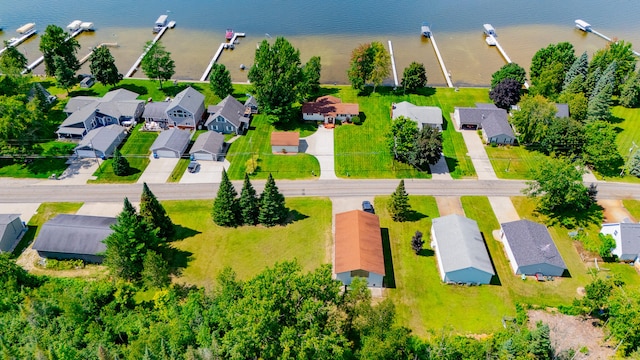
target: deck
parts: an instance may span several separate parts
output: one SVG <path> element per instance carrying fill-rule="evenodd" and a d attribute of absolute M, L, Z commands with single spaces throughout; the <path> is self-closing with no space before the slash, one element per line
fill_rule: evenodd
<path fill-rule="evenodd" d="M 208 65 L 200 79 L 200 81 L 206 81 L 213 66 L 217 61 L 221 55 L 226 45 L 231 44 L 235 44 L 239 37 L 244 37 L 247 35 L 244 33 L 238 33 L 236 32 L 228 43 L 226 42 L 222 42 L 214 55 Z"/>

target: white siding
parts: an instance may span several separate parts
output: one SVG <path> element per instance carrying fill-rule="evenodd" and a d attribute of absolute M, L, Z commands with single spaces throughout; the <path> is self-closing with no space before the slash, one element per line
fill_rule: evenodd
<path fill-rule="evenodd" d="M 178 155 L 175 151 L 169 150 L 158 150 L 154 152 L 159 158 L 179 158 L 179 153 Z"/>
<path fill-rule="evenodd" d="M 83 158 L 91 158 L 100 157 L 101 155 L 102 154 L 98 151 L 94 152 L 93 150 L 76 150 L 76 153 L 78 157 Z"/>
<path fill-rule="evenodd" d="M 613 255 L 615 255 L 622 260 L 623 254 L 622 255 L 621 236 L 621 230 L 619 224 L 604 224 L 600 232 L 601 233 L 606 235 L 607 234 L 611 235 L 615 239 L 616 247 L 611 251 Z M 633 260 L 632 258 L 628 260 Z"/>
<path fill-rule="evenodd" d="M 460 128 L 460 120 L 459 109 L 455 109 L 454 111 L 453 118 L 456 125 L 459 130 Z"/>
<path fill-rule="evenodd" d="M 512 251 L 510 248 L 509 243 L 503 231 L 501 229 L 501 234 L 500 236 L 508 258 L 510 262 L 510 264 L 515 274 L 521 274 L 519 271 L 518 265 L 516 261 Z"/>
<path fill-rule="evenodd" d="M 191 156 L 193 159 L 194 160 L 198 160 L 215 161 L 214 156 L 213 154 L 202 152 L 198 152 L 191 154 Z"/>
<path fill-rule="evenodd" d="M 288 153 L 286 154 L 297 153 L 298 151 L 298 146 L 272 146 L 272 152 L 275 153 Z"/>
<path fill-rule="evenodd" d="M 431 230 L 431 234 L 432 240 L 431 246 L 434 250 L 436 255 L 436 261 L 441 280 L 445 282 L 446 276 L 441 260 L 440 262 L 441 256 L 440 251 L 438 246 L 437 245 L 438 242 L 434 231 L 432 226 Z"/>
<path fill-rule="evenodd" d="M 319 113 L 307 114 L 309 113 L 303 113 L 303 120 L 312 121 L 323 121 L 325 120 L 324 115 L 323 115 Z"/>
<path fill-rule="evenodd" d="M 370 272 L 367 281 L 369 287 L 383 287 L 383 275 Z M 337 279 L 341 281 L 344 285 L 350 285 L 353 279 L 351 276 L 351 271 L 347 271 L 349 272 L 344 272 L 336 274 Z"/>

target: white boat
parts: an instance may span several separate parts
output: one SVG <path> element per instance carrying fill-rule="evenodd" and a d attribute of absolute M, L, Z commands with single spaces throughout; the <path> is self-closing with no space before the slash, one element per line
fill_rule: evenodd
<path fill-rule="evenodd" d="M 586 32 L 590 32 L 591 30 L 591 25 L 585 21 L 580 19 L 576 19 L 578 20 L 575 20 L 575 27 L 579 29 Z"/>
<path fill-rule="evenodd" d="M 421 28 L 421 32 L 424 37 L 430 38 L 431 36 L 431 32 L 429 24 L 427 22 L 423 22 Z"/>
<path fill-rule="evenodd" d="M 91 22 L 83 22 L 80 24 L 80 28 L 85 31 L 93 31 L 94 29 L 94 24 Z"/>
<path fill-rule="evenodd" d="M 491 24 L 483 24 L 484 32 L 486 35 L 490 35 L 496 37 L 497 37 L 496 31 L 495 30 Z"/>
<path fill-rule="evenodd" d="M 169 22 L 167 26 L 172 29 L 176 26 L 176 22 L 172 20 L 172 21 Z"/>
<path fill-rule="evenodd" d="M 157 19 L 153 28 L 153 32 L 156 33 L 162 30 L 162 28 L 166 27 L 167 26 L 167 22 L 168 16 L 166 15 L 160 15 L 158 19 Z"/>
<path fill-rule="evenodd" d="M 489 36 L 485 37 L 485 42 L 490 46 L 496 46 L 496 41 L 494 37 L 492 36 Z"/>
<path fill-rule="evenodd" d="M 20 34 L 25 34 L 30 31 L 34 30 L 35 26 L 35 23 L 28 23 L 24 25 L 17 29 L 17 32 Z"/>
<path fill-rule="evenodd" d="M 18 44 L 20 39 L 15 37 L 11 38 L 8 42 L 8 46 L 14 46 Z"/>
<path fill-rule="evenodd" d="M 74 20 L 68 25 L 67 26 L 67 30 L 71 32 L 73 32 L 79 29 L 82 22 L 81 20 Z"/>

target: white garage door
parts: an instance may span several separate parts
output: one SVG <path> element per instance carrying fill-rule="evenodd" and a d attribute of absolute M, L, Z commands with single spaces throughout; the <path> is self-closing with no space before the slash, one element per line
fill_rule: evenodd
<path fill-rule="evenodd" d="M 96 155 L 93 150 L 77 150 L 77 153 L 78 157 L 83 158 L 95 158 L 96 156 Z"/>
<path fill-rule="evenodd" d="M 194 160 L 200 160 L 213 161 L 214 159 L 214 155 L 207 153 L 193 153 L 192 156 Z"/>
<path fill-rule="evenodd" d="M 176 152 L 169 150 L 157 150 L 156 153 L 158 157 L 163 158 L 176 158 L 178 157 L 176 153 Z"/>

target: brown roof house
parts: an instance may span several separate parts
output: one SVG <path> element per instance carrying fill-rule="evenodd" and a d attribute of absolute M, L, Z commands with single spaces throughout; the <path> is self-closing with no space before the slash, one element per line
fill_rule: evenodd
<path fill-rule="evenodd" d="M 346 285 L 350 285 L 354 277 L 366 278 L 369 287 L 382 287 L 385 274 L 385 269 L 379 218 L 375 215 L 359 210 L 354 210 L 336 214 L 335 219 L 335 254 L 334 271 L 336 278 Z"/>
<path fill-rule="evenodd" d="M 333 124 L 337 121 L 347 121 L 354 117 L 359 115 L 359 105 L 356 103 L 342 103 L 342 100 L 333 96 L 324 96 L 317 99 L 313 102 L 304 103 L 302 107 L 303 120 L 310 121 L 322 121 L 326 124 Z"/>
<path fill-rule="evenodd" d="M 298 153 L 299 149 L 299 132 L 272 132 L 271 137 L 271 147 L 273 153 L 290 154 Z"/>

